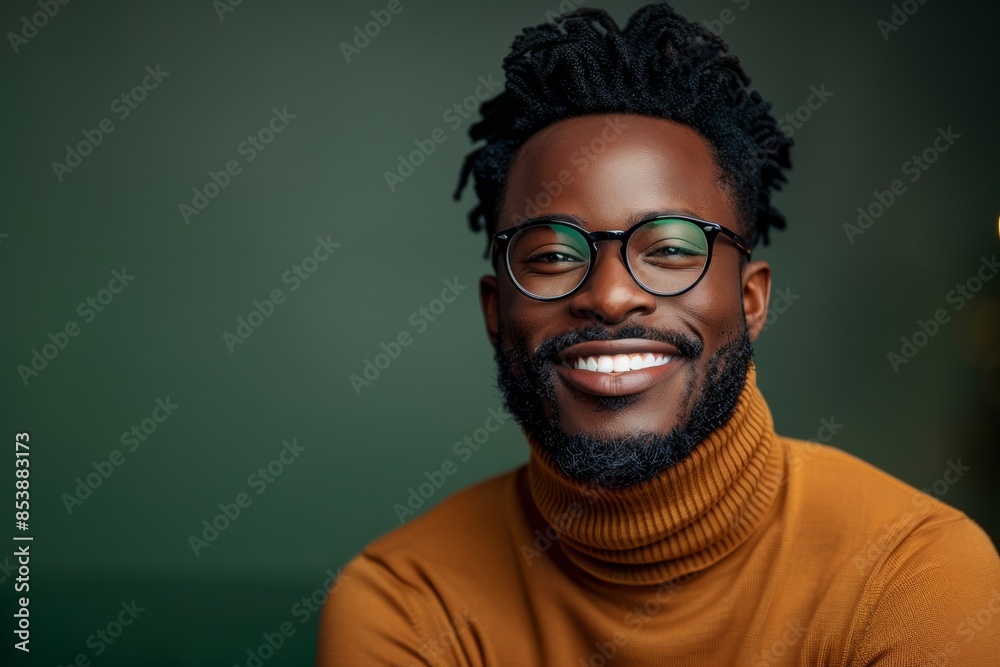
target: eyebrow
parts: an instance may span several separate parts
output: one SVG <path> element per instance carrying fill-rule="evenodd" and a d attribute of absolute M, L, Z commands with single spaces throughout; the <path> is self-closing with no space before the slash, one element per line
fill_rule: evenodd
<path fill-rule="evenodd" d="M 654 209 L 641 211 L 629 218 L 630 225 L 638 224 L 641 221 L 659 217 L 663 217 L 675 215 L 685 216 L 699 219 L 703 219 L 703 216 L 687 208 L 670 208 L 668 209 Z"/>
<path fill-rule="evenodd" d="M 625 220 L 626 228 L 633 226 L 645 220 L 676 215 L 702 219 L 701 215 L 687 208 L 669 208 L 667 209 L 648 209 L 636 212 Z M 555 212 L 549 214 L 528 218 L 520 222 L 516 226 L 539 221 L 558 220 L 571 222 L 589 230 L 588 224 L 582 219 L 572 214 Z"/>

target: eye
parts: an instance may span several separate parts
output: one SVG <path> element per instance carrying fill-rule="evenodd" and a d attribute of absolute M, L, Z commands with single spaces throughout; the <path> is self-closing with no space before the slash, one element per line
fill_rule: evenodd
<path fill-rule="evenodd" d="M 653 253 L 654 255 L 667 256 L 672 256 L 690 254 L 686 249 L 678 246 L 663 246 Z"/>
<path fill-rule="evenodd" d="M 694 244 L 681 239 L 670 239 L 647 253 L 648 257 L 682 257 L 701 256 L 705 255 L 705 250 Z"/>
<path fill-rule="evenodd" d="M 529 257 L 524 261 L 531 262 L 554 263 L 565 262 L 581 262 L 586 261 L 575 255 L 569 253 L 554 251 L 546 252 L 536 253 Z"/>

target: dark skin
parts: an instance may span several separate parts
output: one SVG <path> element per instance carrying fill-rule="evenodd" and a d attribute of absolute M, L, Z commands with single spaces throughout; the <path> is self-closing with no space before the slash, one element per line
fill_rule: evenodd
<path fill-rule="evenodd" d="M 708 271 L 694 288 L 679 296 L 663 297 L 647 293 L 632 279 L 620 258 L 617 241 L 600 242 L 592 273 L 583 288 L 562 299 L 543 303 L 519 292 L 499 263 L 498 276 L 486 275 L 480 281 L 481 303 L 490 340 L 495 348 L 499 328 L 531 350 L 553 337 L 596 325 L 613 333 L 627 326 L 636 325 L 702 342 L 703 353 L 694 358 L 677 353 L 672 361 L 652 375 L 638 379 L 641 370 L 597 378 L 600 390 L 579 388 L 553 358 L 555 400 L 561 429 L 568 434 L 585 433 L 599 439 L 645 432 L 665 433 L 689 419 L 692 398 L 704 385 L 708 360 L 742 331 L 744 316 L 750 341 L 756 340 L 767 316 L 771 279 L 770 267 L 765 261 L 747 261 L 740 269 L 741 252 L 729 239 L 718 237 Z M 530 214 L 576 219 L 589 230 L 623 230 L 652 212 L 685 214 L 718 223 L 745 236 L 707 141 L 690 127 L 664 119 L 633 115 L 618 116 L 625 129 L 603 144 L 605 148 L 581 169 L 581 149 L 606 132 L 608 116 L 596 115 L 571 118 L 552 125 L 533 135 L 519 150 L 509 172 L 497 230 L 513 227 L 525 220 L 526 199 L 538 207 Z M 567 169 L 573 177 L 554 197 L 540 197 L 544 183 L 557 182 Z M 573 374 L 592 373 L 576 369 Z M 643 341 L 631 341 L 641 348 Z"/>

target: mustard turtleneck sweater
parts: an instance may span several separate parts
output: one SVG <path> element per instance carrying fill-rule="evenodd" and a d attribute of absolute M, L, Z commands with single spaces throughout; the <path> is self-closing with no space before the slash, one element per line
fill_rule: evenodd
<path fill-rule="evenodd" d="M 1000 559 L 988 536 L 966 515 L 835 448 L 778 436 L 752 367 L 733 417 L 699 444 L 687 459 L 648 481 L 620 490 L 599 489 L 568 479 L 555 468 L 548 454 L 529 438 L 529 464 L 452 495 L 429 512 L 372 543 L 343 570 L 326 603 L 320 627 L 319 666 L 584 666 L 781 665 L 976 666 L 1000 665 Z M 951 479 L 965 471 L 958 462 L 951 468 Z"/>

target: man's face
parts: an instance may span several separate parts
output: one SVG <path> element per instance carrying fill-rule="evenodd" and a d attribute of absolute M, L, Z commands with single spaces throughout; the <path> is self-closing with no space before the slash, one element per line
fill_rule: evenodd
<path fill-rule="evenodd" d="M 499 384 L 508 407 L 520 424 L 549 450 L 567 474 L 612 486 L 635 483 L 682 459 L 705 434 L 729 418 L 740 394 L 751 355 L 750 342 L 757 337 L 766 316 L 771 276 L 765 262 L 749 262 L 741 269 L 739 248 L 722 236 L 716 239 L 708 271 L 694 288 L 680 296 L 662 297 L 647 293 L 633 280 L 621 260 L 618 241 L 601 241 L 588 282 L 570 296 L 547 302 L 530 298 L 517 289 L 499 262 L 497 276 L 484 276 L 480 288 L 487 328 L 495 348 Z M 623 230 L 652 214 L 683 214 L 718 223 L 739 233 L 738 214 L 722 184 L 709 144 L 691 128 L 671 121 L 638 115 L 572 117 L 533 134 L 518 153 L 510 169 L 497 229 L 501 231 L 542 215 L 575 220 L 590 231 Z M 624 355 L 670 356 L 666 364 L 612 373 L 575 369 L 576 358 Z"/>

